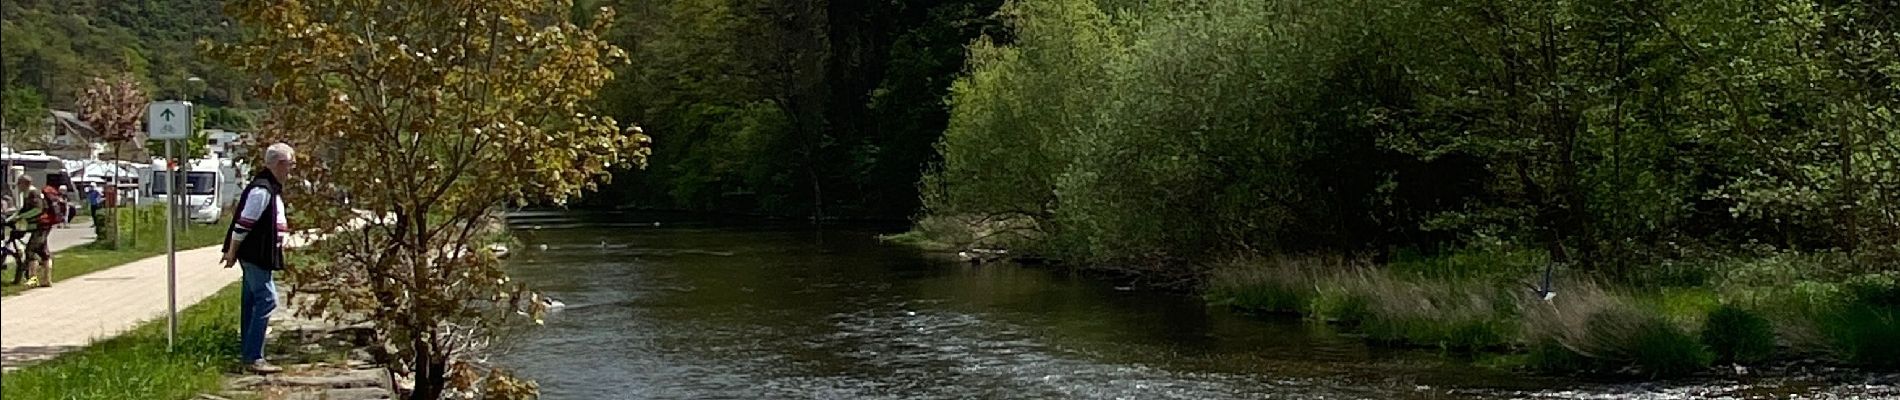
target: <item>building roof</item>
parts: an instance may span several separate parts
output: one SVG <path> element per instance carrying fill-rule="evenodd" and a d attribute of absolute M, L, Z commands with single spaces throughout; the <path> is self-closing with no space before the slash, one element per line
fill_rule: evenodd
<path fill-rule="evenodd" d="M 88 124 L 83 121 L 73 112 L 61 110 L 51 110 L 56 134 L 68 134 L 78 136 L 85 138 L 88 143 L 97 137 L 97 131 Z"/>

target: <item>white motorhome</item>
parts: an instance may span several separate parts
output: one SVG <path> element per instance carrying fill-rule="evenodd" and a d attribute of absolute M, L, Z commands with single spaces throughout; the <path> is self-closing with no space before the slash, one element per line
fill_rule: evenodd
<path fill-rule="evenodd" d="M 199 159 L 178 166 L 182 182 L 176 183 L 183 186 L 181 193 L 184 197 L 179 211 L 186 214 L 192 222 L 213 223 L 219 219 L 230 195 L 223 193 L 229 191 L 224 185 L 228 178 L 219 160 L 213 159 Z M 161 159 L 155 159 L 152 165 L 156 168 L 148 170 L 143 192 L 149 194 L 150 204 L 164 204 L 172 193 L 170 186 L 170 173 L 164 169 L 166 162 Z"/>
<path fill-rule="evenodd" d="M 31 177 L 36 185 L 45 185 L 51 183 L 57 185 L 69 184 L 66 174 L 64 160 L 41 151 L 33 151 L 15 152 L 8 148 L 0 147 L 0 164 L 5 167 L 8 186 L 20 175 L 25 175 Z"/>

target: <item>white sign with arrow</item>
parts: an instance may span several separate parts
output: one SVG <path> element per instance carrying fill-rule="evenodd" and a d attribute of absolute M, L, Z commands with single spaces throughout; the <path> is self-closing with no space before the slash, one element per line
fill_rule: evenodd
<path fill-rule="evenodd" d="M 149 139 L 158 140 L 184 140 L 189 139 L 191 132 L 191 106 L 190 102 L 167 101 L 149 103 L 147 113 L 148 119 L 147 130 Z"/>

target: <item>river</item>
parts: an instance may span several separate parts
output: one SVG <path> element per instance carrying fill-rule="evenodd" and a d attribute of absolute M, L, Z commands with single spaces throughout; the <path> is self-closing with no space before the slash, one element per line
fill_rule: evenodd
<path fill-rule="evenodd" d="M 1788 398 L 1900 398 L 1895 375 L 1851 373 L 1795 374 L 1780 377 L 1704 378 L 1657 382 L 1594 382 L 1496 371 L 1435 352 L 1374 347 L 1332 329 L 1291 318 L 1238 314 L 1180 294 L 1143 290 L 1042 268 L 998 264 L 975 266 L 876 241 L 872 230 L 829 230 L 821 235 L 803 227 L 719 224 L 613 214 L 520 213 L 509 218 L 522 244 L 509 261 L 514 277 L 568 304 L 539 327 L 505 335 L 493 361 L 540 383 L 544 399 L 1203 399 Z"/>

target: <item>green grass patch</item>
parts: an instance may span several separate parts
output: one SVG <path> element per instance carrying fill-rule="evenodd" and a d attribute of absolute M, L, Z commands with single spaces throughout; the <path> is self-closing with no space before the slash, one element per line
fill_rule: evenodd
<path fill-rule="evenodd" d="M 1824 315 L 1818 318 L 1817 327 L 1826 340 L 1832 352 L 1843 361 L 1854 364 L 1887 368 L 1900 367 L 1900 308 L 1865 304 L 1854 304 Z"/>
<path fill-rule="evenodd" d="M 1297 313 L 1312 321 L 1334 323 L 1355 328 L 1373 340 L 1386 344 L 1466 352 L 1511 346 L 1518 330 L 1511 320 L 1511 308 L 1503 291 L 1485 289 L 1499 286 L 1470 279 L 1435 279 L 1410 276 L 1344 260 L 1320 259 L 1260 259 L 1229 262 L 1217 268 L 1210 279 L 1206 294 L 1210 302 L 1253 311 Z"/>
<path fill-rule="evenodd" d="M 1775 336 L 1772 325 L 1767 319 L 1755 313 L 1733 305 L 1723 305 L 1710 312 L 1703 326 L 1701 337 L 1702 341 L 1714 355 L 1716 361 L 1727 363 L 1749 364 L 1767 360 L 1775 349 Z"/>
<path fill-rule="evenodd" d="M 1784 357 L 1829 358 L 1857 366 L 1900 367 L 1900 273 L 1858 273 L 1821 269 L 1842 266 L 1838 255 L 1784 253 L 1756 259 L 1730 259 L 1678 265 L 1678 275 L 1701 275 L 1675 282 L 1699 285 L 1635 283 L 1598 274 L 1565 272 L 1557 277 L 1558 296 L 1547 301 L 1531 293 L 1523 282 L 1541 277 L 1541 272 L 1510 265 L 1485 267 L 1479 262 L 1526 263 L 1541 260 L 1534 252 L 1465 251 L 1438 259 L 1410 259 L 1383 266 L 1337 257 L 1234 259 L 1212 267 L 1203 295 L 1212 304 L 1253 311 L 1295 313 L 1315 322 L 1333 323 L 1384 345 L 1432 348 L 1462 353 L 1501 352 L 1510 356 L 1498 362 L 1545 372 L 1682 376 L 1705 370 L 1716 362 L 1750 365 Z"/>
<path fill-rule="evenodd" d="M 111 399 L 185 399 L 220 388 L 223 373 L 236 368 L 239 342 L 237 326 L 240 294 L 239 285 L 233 284 L 180 313 L 176 352 L 167 352 L 164 318 L 147 322 L 127 333 L 60 356 L 54 359 L 5 374 L 0 397 L 11 400 L 59 399 L 64 400 Z"/>
<path fill-rule="evenodd" d="M 116 250 L 111 242 L 99 241 L 66 249 L 55 253 L 53 267 L 54 283 L 93 272 L 156 256 L 162 256 L 166 253 L 165 222 L 160 208 L 125 211 L 127 223 L 122 243 Z M 225 230 L 223 225 L 193 224 L 180 230 L 177 237 L 178 249 L 184 250 L 217 245 L 224 237 Z M 5 286 L 0 286 L 0 295 L 10 296 L 28 289 L 25 285 L 13 285 L 8 277 Z M 136 219 L 138 223 L 129 223 Z"/>

